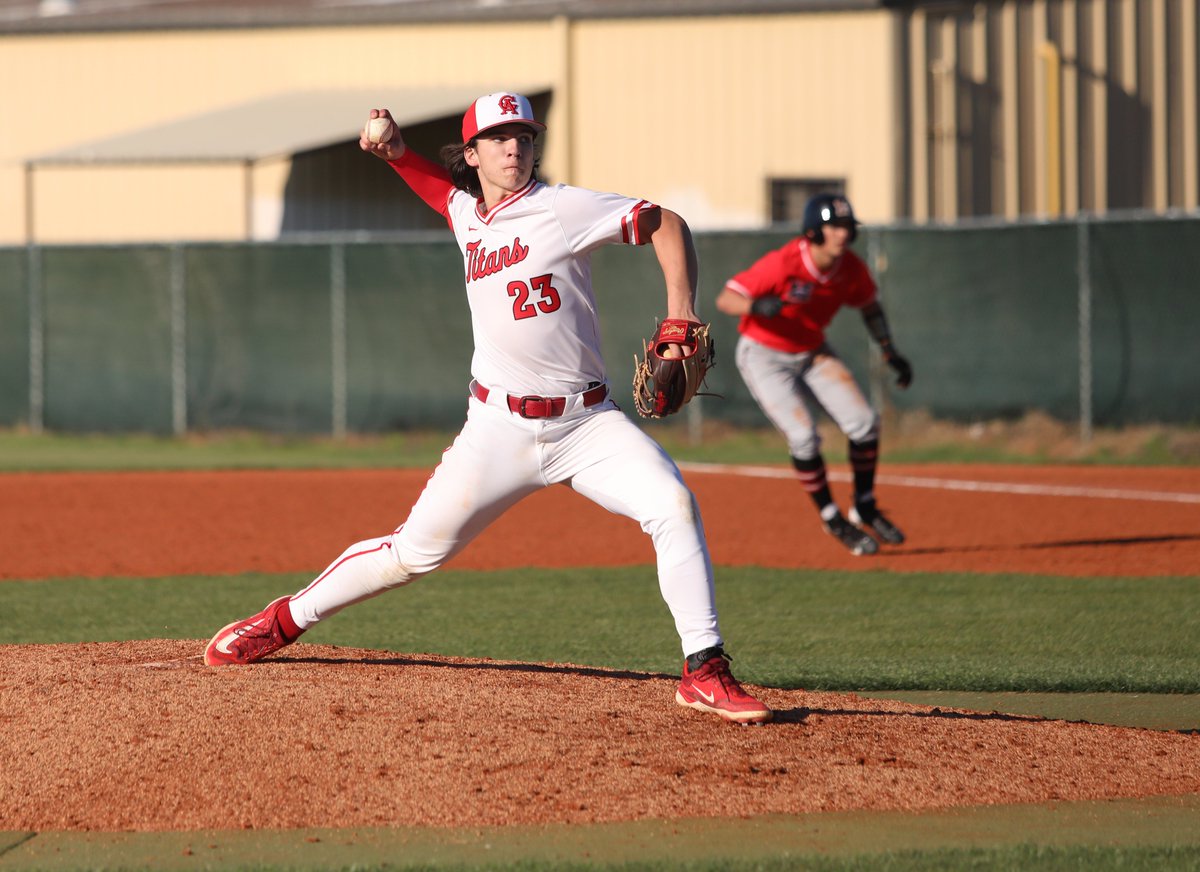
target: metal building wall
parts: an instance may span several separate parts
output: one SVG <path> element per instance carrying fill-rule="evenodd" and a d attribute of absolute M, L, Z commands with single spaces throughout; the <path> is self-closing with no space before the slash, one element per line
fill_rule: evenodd
<path fill-rule="evenodd" d="M 24 243 L 30 237 L 41 242 L 116 242 L 188 239 L 243 240 L 250 235 L 243 200 L 247 186 L 259 197 L 281 196 L 290 164 L 288 156 L 253 167 L 185 163 L 44 167 L 27 187 L 22 165 L 33 156 L 289 91 L 377 89 L 384 100 L 389 90 L 468 84 L 499 88 L 506 81 L 539 82 L 554 65 L 548 22 L 504 22 L 485 25 L 452 24 L 29 34 L 0 34 L 0 82 L 20 82 L 20 87 L 0 87 L 0 244 Z M 497 43 L 547 49 L 506 53 L 501 72 L 488 60 L 463 61 Z"/>
<path fill-rule="evenodd" d="M 272 199 L 282 199 L 293 164 L 288 156 L 251 167 L 188 164 L 43 167 L 26 180 L 22 166 L 31 156 L 291 90 L 377 88 L 385 100 L 389 89 L 481 83 L 481 87 L 504 87 L 506 82 L 545 82 L 552 88 L 543 169 L 550 179 L 643 196 L 675 208 L 697 227 L 761 227 L 768 221 L 767 182 L 772 177 L 844 177 L 859 212 L 866 221 L 886 221 L 896 214 L 898 102 L 893 91 L 897 36 L 894 15 L 881 9 L 830 14 L 736 15 L 654 19 L 565 19 L 514 22 L 51 34 L 0 34 L 0 78 L 23 87 L 0 89 L 0 117 L 5 117 L 5 136 L 0 138 L 0 244 L 261 239 L 270 237 L 241 204 L 249 188 L 266 215 Z"/>
<path fill-rule="evenodd" d="M 773 177 L 844 178 L 858 213 L 867 221 L 887 220 L 895 215 L 899 166 L 894 159 L 900 131 L 893 72 L 897 65 L 897 31 L 892 13 L 878 12 L 709 17 L 685 19 L 586 21 L 573 25 L 574 70 L 570 93 L 574 144 L 573 175 L 583 186 L 649 192 L 702 228 L 761 227 L 769 217 L 768 182 Z"/>
<path fill-rule="evenodd" d="M 1050 217 L 1124 210 L 1194 210 L 1198 205 L 1197 98 L 1197 0 L 990 0 L 949 4 L 917 4 L 905 14 L 910 122 L 908 148 L 911 186 L 902 209 L 918 220 L 951 221 L 970 216 Z"/>
<path fill-rule="evenodd" d="M 1200 196 L 1198 142 L 1197 0 L 938 0 L 867 10 L 616 19 L 549 19 L 511 22 L 0 35 L 0 79 L 22 86 L 0 89 L 0 243 L 271 238 L 271 226 L 251 227 L 242 203 L 247 186 L 266 205 L 284 198 L 293 168 L 290 158 L 230 171 L 205 165 L 47 168 L 29 186 L 22 164 L 32 155 L 281 92 L 305 88 L 394 89 L 482 82 L 491 78 L 548 83 L 550 129 L 543 165 L 547 178 L 645 196 L 681 211 L 697 229 L 762 227 L 769 218 L 769 178 L 844 178 L 858 211 L 869 222 L 1070 216 L 1083 212 L 1196 210 Z M 503 52 L 503 70 L 486 58 L 499 45 L 525 48 Z"/>

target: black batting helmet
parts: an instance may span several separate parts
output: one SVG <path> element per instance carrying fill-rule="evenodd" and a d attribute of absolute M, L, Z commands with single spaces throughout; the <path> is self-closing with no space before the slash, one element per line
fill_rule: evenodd
<path fill-rule="evenodd" d="M 824 242 L 823 225 L 830 224 L 845 226 L 850 229 L 849 241 L 853 242 L 856 238 L 859 222 L 855 217 L 851 204 L 845 196 L 836 194 L 822 193 L 811 198 L 805 206 L 803 221 L 803 234 L 819 245 Z"/>

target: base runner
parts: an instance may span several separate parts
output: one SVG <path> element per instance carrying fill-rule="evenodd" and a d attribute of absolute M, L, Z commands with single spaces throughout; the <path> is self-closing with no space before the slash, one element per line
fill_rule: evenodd
<path fill-rule="evenodd" d="M 669 455 L 620 411 L 610 395 L 589 265 L 591 251 L 609 244 L 652 244 L 666 281 L 667 318 L 693 322 L 698 269 L 690 232 L 681 217 L 644 200 L 538 181 L 534 138 L 545 128 L 522 95 L 496 92 L 479 98 L 463 116 L 462 142 L 442 149 L 444 168 L 411 152 L 397 129 L 386 142 L 372 142 L 365 127 L 359 147 L 387 161 L 422 200 L 445 217 L 462 251 L 475 345 L 466 422 L 402 525 L 392 533 L 352 545 L 306 588 L 270 603 L 262 612 L 222 628 L 206 647 L 208 665 L 252 663 L 295 641 L 305 630 L 346 607 L 410 583 L 444 565 L 513 504 L 542 488 L 561 482 L 610 511 L 636 520 L 654 543 L 661 594 L 671 612 L 685 657 L 676 702 L 739 723 L 761 723 L 772 718 L 771 709 L 744 691 L 731 674 L 715 607 L 712 567 L 698 506 Z M 548 545 L 554 542 L 553 517 L 532 534 Z M 390 116 L 387 110 L 371 110 L 370 119 Z"/>
<path fill-rule="evenodd" d="M 843 304 L 860 309 L 868 332 L 881 349 L 885 361 L 897 374 L 897 385 L 906 389 L 912 380 L 912 365 L 895 349 L 873 278 L 865 264 L 847 245 L 855 239 L 858 223 L 846 197 L 821 193 L 806 203 L 801 236 L 766 254 L 749 268 L 728 280 L 715 302 L 719 311 L 740 317 L 736 364 L 748 388 L 767 417 L 786 438 L 791 458 L 801 483 L 815 503 L 825 529 L 856 556 L 877 553 L 879 539 L 888 544 L 904 543 L 904 535 L 877 506 L 874 488 L 879 449 L 880 421 L 833 348 L 825 341 L 824 330 Z M 847 521 L 831 496 L 811 407 L 823 408 L 849 440 L 849 457 L 853 469 L 854 497 Z"/>

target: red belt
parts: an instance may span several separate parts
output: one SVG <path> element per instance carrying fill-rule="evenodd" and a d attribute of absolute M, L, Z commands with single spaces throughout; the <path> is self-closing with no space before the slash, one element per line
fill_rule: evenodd
<path fill-rule="evenodd" d="M 558 417 L 564 414 L 567 402 L 567 397 L 518 396 L 507 395 L 507 404 L 511 412 L 526 418 L 539 418 Z M 606 399 L 608 393 L 607 386 L 603 384 L 582 393 L 583 407 L 590 407 L 602 402 Z M 473 396 L 481 402 L 486 402 L 490 391 L 472 379 L 470 390 Z"/>

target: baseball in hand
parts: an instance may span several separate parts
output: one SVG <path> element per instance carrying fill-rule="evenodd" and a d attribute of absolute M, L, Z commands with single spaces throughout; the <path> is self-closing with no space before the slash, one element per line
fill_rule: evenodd
<path fill-rule="evenodd" d="M 389 141 L 393 135 L 393 125 L 390 118 L 384 116 L 370 119 L 367 124 L 366 132 L 368 140 L 373 143 L 384 143 Z"/>

